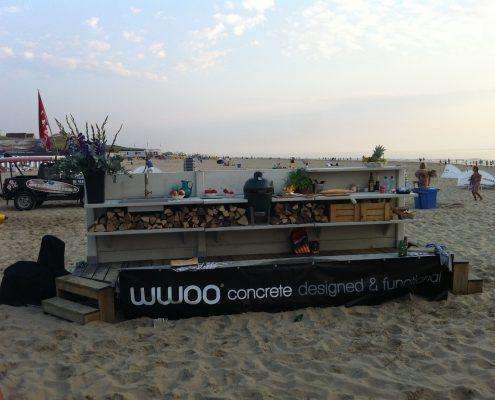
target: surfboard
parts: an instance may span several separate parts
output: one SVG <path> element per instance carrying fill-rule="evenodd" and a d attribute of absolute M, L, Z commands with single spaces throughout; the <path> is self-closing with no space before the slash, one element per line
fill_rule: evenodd
<path fill-rule="evenodd" d="M 76 186 L 63 182 L 51 180 L 37 179 L 32 179 L 27 181 L 26 182 L 26 186 L 30 189 L 43 192 L 57 194 L 73 194 L 79 192 L 80 189 Z"/>

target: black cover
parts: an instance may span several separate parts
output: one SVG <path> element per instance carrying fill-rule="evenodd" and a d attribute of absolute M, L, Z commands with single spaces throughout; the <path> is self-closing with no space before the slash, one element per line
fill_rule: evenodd
<path fill-rule="evenodd" d="M 164 317 L 172 319 L 255 311 L 275 312 L 306 307 L 368 305 L 376 304 L 411 293 L 433 300 L 446 299 L 450 281 L 450 273 L 447 267 L 442 266 L 437 256 L 338 261 L 319 264 L 304 264 L 253 266 L 177 272 L 170 269 L 122 269 L 119 278 L 121 303 L 126 317 L 150 316 L 155 318 Z"/>
<path fill-rule="evenodd" d="M 68 274 L 64 267 L 64 256 L 65 244 L 62 240 L 50 235 L 46 235 L 42 239 L 38 260 L 38 262 L 26 261 L 20 261 L 10 266 L 4 271 L 4 275 L 0 287 L 0 304 L 7 304 L 15 306 L 30 305 L 40 305 L 42 300 L 56 295 L 55 280 L 56 277 Z"/>
<path fill-rule="evenodd" d="M 38 258 L 38 264 L 43 267 L 49 270 L 53 273 L 55 277 L 61 276 L 67 274 L 65 267 L 64 252 L 65 254 L 65 242 L 54 236 L 50 235 L 45 235 L 42 239 L 40 250 Z"/>

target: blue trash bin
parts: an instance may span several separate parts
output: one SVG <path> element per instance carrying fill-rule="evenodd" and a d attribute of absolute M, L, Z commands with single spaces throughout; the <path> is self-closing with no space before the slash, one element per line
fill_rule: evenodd
<path fill-rule="evenodd" d="M 415 199 L 415 209 L 430 209 L 437 208 L 437 196 L 438 188 L 416 188 L 412 190 L 419 195 Z"/>

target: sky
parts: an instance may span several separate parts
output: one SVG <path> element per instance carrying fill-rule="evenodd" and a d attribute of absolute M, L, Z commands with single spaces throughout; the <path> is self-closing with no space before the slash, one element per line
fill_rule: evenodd
<path fill-rule="evenodd" d="M 0 131 L 37 131 L 36 89 L 40 89 L 52 128 L 57 128 L 53 118 L 62 119 L 71 112 L 79 122 L 101 122 L 108 114 L 112 129 L 125 124 L 118 143 L 167 150 L 215 154 L 318 157 L 367 154 L 375 144 L 384 144 L 390 157 L 472 157 L 495 158 L 495 0 L 249 0 L 227 1 L 188 0 L 136 1 L 66 1 L 60 0 L 0 1 Z"/>

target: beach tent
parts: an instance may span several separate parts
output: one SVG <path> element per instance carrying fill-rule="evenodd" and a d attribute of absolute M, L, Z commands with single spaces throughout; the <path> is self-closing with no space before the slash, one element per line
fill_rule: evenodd
<path fill-rule="evenodd" d="M 469 179 L 473 172 L 470 169 L 462 171 L 455 166 L 448 164 L 445 168 L 440 178 L 451 179 L 457 179 L 457 187 L 465 187 L 469 186 Z M 491 187 L 495 186 L 495 177 L 487 171 L 481 170 L 478 172 L 482 175 L 481 185 L 484 187 Z"/>
<path fill-rule="evenodd" d="M 491 174 L 486 171 L 482 170 L 478 170 L 481 176 L 482 177 L 481 182 L 482 187 L 494 187 L 495 185 L 495 177 Z M 465 171 L 460 174 L 462 175 L 457 178 L 458 179 L 457 186 L 460 187 L 464 187 L 469 186 L 469 179 L 472 174 L 472 171 L 468 170 Z"/>
<path fill-rule="evenodd" d="M 132 174 L 143 174 L 145 171 L 146 167 L 144 166 L 140 166 L 131 171 Z M 151 167 L 146 170 L 151 173 L 160 173 L 162 172 L 159 168 L 155 167 Z"/>
<path fill-rule="evenodd" d="M 441 178 L 448 179 L 457 179 L 462 175 L 462 171 L 460 169 L 453 165 L 449 164 L 447 164 L 444 169 L 443 174 L 442 172 Z"/>

